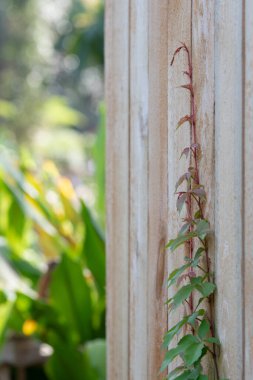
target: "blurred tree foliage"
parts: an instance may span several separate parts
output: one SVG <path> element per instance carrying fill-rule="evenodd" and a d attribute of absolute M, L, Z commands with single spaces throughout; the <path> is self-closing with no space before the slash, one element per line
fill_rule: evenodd
<path fill-rule="evenodd" d="M 33 69 L 33 67 L 39 63 L 39 58 L 36 49 L 36 43 L 33 36 L 35 25 L 34 17 L 35 11 L 35 2 L 32 0 L 1 0 L 0 5 L 0 100 L 1 98 L 0 108 L 0 116 L 2 119 L 2 131 L 5 126 L 5 132 L 12 131 L 17 139 L 19 140 L 26 136 L 28 132 L 28 127 L 34 124 L 38 115 L 38 111 L 42 94 L 40 88 L 32 88 L 26 80 Z"/>
<path fill-rule="evenodd" d="M 88 380 L 105 380 L 105 244 L 103 235 L 91 215 L 82 198 L 79 197 L 68 178 L 61 176 L 53 162 L 47 160 L 39 172 L 27 169 L 25 163 L 20 160 L 10 160 L 9 154 L 2 154 L 0 161 L 0 194 L 2 202 L 0 206 L 0 362 L 4 362 L 6 352 L 2 344 L 16 336 L 30 337 L 49 344 L 54 350 L 45 368 L 49 380 L 80 380 L 84 378 Z"/>
<path fill-rule="evenodd" d="M 32 0 L 0 0 L 0 114 L 2 129 L 7 137 L 14 137 L 17 142 L 27 141 L 28 137 L 31 139 L 30 131 L 38 129 L 45 126 L 50 127 L 55 124 L 61 127 L 68 126 L 75 130 L 82 131 L 89 130 L 94 131 L 98 122 L 97 110 L 98 104 L 103 96 L 102 82 L 103 72 L 103 19 L 104 7 L 102 1 L 94 0 L 52 1 Z M 58 99 L 63 111 L 73 110 L 81 113 L 87 117 L 76 117 L 64 120 L 52 118 L 52 107 L 49 112 L 48 103 L 51 97 Z M 56 13 L 61 13 L 61 17 L 50 17 Z"/>

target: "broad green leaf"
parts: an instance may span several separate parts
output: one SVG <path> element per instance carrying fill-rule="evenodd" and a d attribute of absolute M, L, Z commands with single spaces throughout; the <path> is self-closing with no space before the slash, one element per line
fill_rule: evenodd
<path fill-rule="evenodd" d="M 196 362 L 200 357 L 202 353 L 202 349 L 204 348 L 204 344 L 200 342 L 198 343 L 194 343 L 188 346 L 184 352 L 184 359 L 187 365 L 189 366 Z"/>
<path fill-rule="evenodd" d="M 204 309 L 201 309 L 197 311 L 188 317 L 188 322 L 189 324 L 193 324 L 198 316 L 202 316 L 206 313 Z"/>
<path fill-rule="evenodd" d="M 197 222 L 196 229 L 196 235 L 202 239 L 203 240 L 210 231 L 210 227 L 209 222 L 208 222 L 202 218 L 201 220 Z"/>
<path fill-rule="evenodd" d="M 88 356 L 86 352 L 83 353 L 77 348 L 59 340 L 52 343 L 54 352 L 46 364 L 46 371 L 50 379 L 51 380 L 100 380 L 98 375 L 94 369 L 93 369 Z"/>
<path fill-rule="evenodd" d="M 205 319 L 203 319 L 200 325 L 198 330 L 198 334 L 201 339 L 204 339 L 210 330 L 210 323 Z"/>
<path fill-rule="evenodd" d="M 94 178 L 96 182 L 97 188 L 98 190 L 95 198 L 96 198 L 95 208 L 96 208 L 98 218 L 101 225 L 104 229 L 105 223 L 105 162 L 106 164 L 105 155 L 105 140 L 106 136 L 105 119 L 105 107 L 104 102 L 99 105 L 99 124 L 93 151 L 94 155 L 95 169 Z"/>
<path fill-rule="evenodd" d="M 52 274 L 52 277 L 50 285 L 50 295 L 51 303 L 62 317 L 69 329 L 69 333 L 73 333 L 73 339 L 81 343 L 90 339 L 92 331 L 92 313 L 90 289 L 87 284 L 83 275 L 80 263 L 73 260 L 66 255 L 63 255 L 60 262 Z"/>
<path fill-rule="evenodd" d="M 183 366 L 178 366 L 178 367 L 174 369 L 174 370 L 170 372 L 167 378 L 167 380 L 174 380 L 176 376 L 180 374 L 181 371 L 181 374 L 183 370 L 184 372 L 185 367 Z"/>
<path fill-rule="evenodd" d="M 208 380 L 208 377 L 205 375 L 200 375 L 197 380 Z"/>
<path fill-rule="evenodd" d="M 170 343 L 175 335 L 179 333 L 184 325 L 187 324 L 194 324 L 195 321 L 197 317 L 202 316 L 206 313 L 205 312 L 203 309 L 201 309 L 196 312 L 190 315 L 185 317 L 175 325 L 165 334 L 164 338 L 163 347 L 166 348 Z"/>
<path fill-rule="evenodd" d="M 215 284 L 214 284 L 210 282 L 204 282 L 204 283 L 197 285 L 196 288 L 204 297 L 208 297 L 214 292 L 216 288 Z"/>
<path fill-rule="evenodd" d="M 173 252 L 180 246 L 186 242 L 191 239 L 191 238 L 196 236 L 194 232 L 190 232 L 184 235 L 178 235 L 177 238 L 173 239 L 172 238 L 166 246 L 166 248 L 170 248 L 171 252 Z"/>
<path fill-rule="evenodd" d="M 179 333 L 184 325 L 187 323 L 187 318 L 183 318 L 182 321 L 179 322 L 174 326 L 165 334 L 163 343 L 163 347 L 166 348 L 170 343 L 175 335 Z"/>
<path fill-rule="evenodd" d="M 192 292 L 195 286 L 190 284 L 188 284 L 179 289 L 177 293 L 176 293 L 172 299 L 174 308 L 178 307 L 182 302 L 188 298 Z"/>
<path fill-rule="evenodd" d="M 203 252 L 205 252 L 205 249 L 203 247 L 199 247 L 201 248 L 198 248 L 195 254 L 192 264 L 193 267 L 196 267 L 199 263 L 199 261 L 201 257 Z"/>
<path fill-rule="evenodd" d="M 105 243 L 104 239 L 102 235 L 91 216 L 89 211 L 82 201 L 82 215 L 85 226 L 85 232 L 84 245 L 83 249 L 86 262 L 88 267 L 91 271 L 94 276 L 99 292 L 103 295 L 105 291 Z"/>
<path fill-rule="evenodd" d="M 160 369 L 160 372 L 163 372 L 172 361 L 180 354 L 182 350 L 181 347 L 177 346 L 177 347 L 172 349 L 167 352 L 166 352 L 164 361 L 163 362 Z"/>
<path fill-rule="evenodd" d="M 85 350 L 90 361 L 91 365 L 98 375 L 98 380 L 106 380 L 106 343 L 104 339 L 98 339 L 87 342 L 85 346 Z"/>
<path fill-rule="evenodd" d="M 7 327 L 9 320 L 10 319 L 13 307 L 13 303 L 12 301 L 8 301 L 4 303 L 1 303 L 0 306 L 0 345 L 1 347 L 4 342 L 4 340 Z"/>
<path fill-rule="evenodd" d="M 181 347 L 181 352 L 185 350 L 185 349 L 193 344 L 195 344 L 199 343 L 199 341 L 195 336 L 191 334 L 186 334 L 188 335 L 183 336 L 180 341 L 179 340 L 178 346 Z"/>
<path fill-rule="evenodd" d="M 168 287 L 169 287 L 177 281 L 177 280 L 184 271 L 191 266 L 191 263 L 187 263 L 179 268 L 177 268 L 172 272 L 170 274 L 168 278 Z"/>

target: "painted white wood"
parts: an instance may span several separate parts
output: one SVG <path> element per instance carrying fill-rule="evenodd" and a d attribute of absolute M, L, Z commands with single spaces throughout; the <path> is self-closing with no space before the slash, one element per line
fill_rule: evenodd
<path fill-rule="evenodd" d="M 106 0 L 106 92 L 107 114 L 107 199 L 107 378 L 111 380 L 128 380 L 129 369 L 128 350 L 129 323 L 128 318 L 129 303 L 128 299 L 129 283 L 129 16 L 129 0 Z"/>
<path fill-rule="evenodd" d="M 243 145 L 244 151 L 244 252 L 245 256 L 244 261 L 244 287 L 245 329 L 244 334 L 245 332 L 245 360 L 244 364 L 245 368 L 245 380 L 251 380 L 253 375 L 253 317 L 253 241 L 252 237 L 253 225 L 253 2 L 249 0 L 246 0 L 245 5 L 245 79 L 244 87 L 245 85 L 245 104 L 245 112 L 244 147 Z"/>
<path fill-rule="evenodd" d="M 215 13 L 215 134 L 216 185 L 215 198 L 216 271 L 217 295 L 217 325 L 222 347 L 220 358 L 220 376 L 234 380 L 243 379 L 242 327 L 242 233 L 242 1 L 217 0 Z"/>
<path fill-rule="evenodd" d="M 130 284 L 129 291 L 130 295 L 129 322 L 129 354 L 130 358 L 129 371 L 130 380 L 147 379 L 148 364 L 147 361 L 148 354 L 147 333 L 148 328 L 147 321 L 147 291 L 149 284 L 147 275 L 148 261 L 148 159 L 148 4 L 147 0 L 132 0 L 130 11 L 130 90 L 130 199 Z"/>

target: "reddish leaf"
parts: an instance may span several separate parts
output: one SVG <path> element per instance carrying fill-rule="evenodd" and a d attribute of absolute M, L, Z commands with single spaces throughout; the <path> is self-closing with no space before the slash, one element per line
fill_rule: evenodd
<path fill-rule="evenodd" d="M 172 58 L 170 65 L 172 66 L 174 62 L 176 55 L 182 50 L 180 49 L 185 49 L 185 45 L 181 45 L 183 46 L 178 47 L 175 51 Z"/>
<path fill-rule="evenodd" d="M 184 173 L 178 180 L 176 184 L 175 190 L 176 192 L 178 188 L 183 182 L 186 178 L 186 176 Z"/>
<path fill-rule="evenodd" d="M 181 118 L 177 124 L 176 130 L 177 129 L 186 122 L 190 122 L 192 121 L 192 117 L 188 115 L 185 115 L 185 116 Z"/>
<path fill-rule="evenodd" d="M 187 198 L 187 194 L 185 193 L 181 194 L 178 197 L 176 207 L 177 207 L 177 211 L 180 213 L 182 210 L 184 204 Z"/>
<path fill-rule="evenodd" d="M 200 148 L 200 144 L 198 143 L 193 143 L 192 145 L 191 143 L 191 148 L 199 149 Z"/>
<path fill-rule="evenodd" d="M 179 87 L 184 88 L 190 91 L 192 95 L 193 93 L 193 89 L 191 84 L 185 84 L 187 85 L 182 85 Z"/>
<path fill-rule="evenodd" d="M 190 149 L 191 148 L 188 147 L 184 148 L 184 149 L 181 154 L 180 159 L 181 159 L 184 154 L 187 160 L 190 150 Z"/>
<path fill-rule="evenodd" d="M 206 198 L 206 193 L 204 189 L 202 188 L 197 188 L 193 190 L 192 189 L 192 193 L 193 193 L 199 197 L 202 198 Z"/>

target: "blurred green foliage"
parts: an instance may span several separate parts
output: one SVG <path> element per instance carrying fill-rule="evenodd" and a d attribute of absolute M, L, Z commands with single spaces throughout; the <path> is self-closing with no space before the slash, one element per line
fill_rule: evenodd
<path fill-rule="evenodd" d="M 83 200 L 78 197 L 69 179 L 60 175 L 53 162 L 46 162 L 39 173 L 30 170 L 19 164 L 11 162 L 3 154 L 0 163 L 0 195 L 1 199 L 0 226 L 0 343 L 4 342 L 11 332 L 34 337 L 53 346 L 54 352 L 45 366 L 49 379 L 65 380 L 74 379 L 100 380 L 105 379 L 105 248 L 104 237 Z"/>
<path fill-rule="evenodd" d="M 61 9 L 59 9 L 60 2 L 56 0 L 47 1 L 39 0 L 1 0 L 0 5 L 0 119 L 2 127 L 1 134 L 19 142 L 32 142 L 33 135 L 43 127 L 69 127 L 79 132 L 94 131 L 98 122 L 97 107 L 103 96 L 103 51 L 104 47 L 103 36 L 104 23 L 103 19 L 104 7 L 102 0 L 64 0 Z"/>
<path fill-rule="evenodd" d="M 105 112 L 103 102 L 103 20 L 104 6 L 102 0 L 1 0 L 0 7 L 0 236 L 0 362 L 7 343 L 14 337 L 24 337 L 49 344 L 53 349 L 53 354 L 43 367 L 49 380 L 105 380 L 105 243 L 103 233 L 105 225 L 104 181 L 105 149 Z"/>

